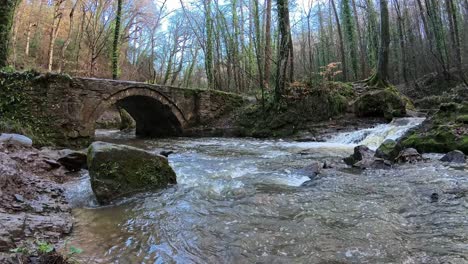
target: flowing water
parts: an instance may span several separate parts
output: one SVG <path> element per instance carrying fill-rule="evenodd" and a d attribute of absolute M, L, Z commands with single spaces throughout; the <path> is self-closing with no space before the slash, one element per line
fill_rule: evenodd
<path fill-rule="evenodd" d="M 140 140 L 119 136 L 111 136 L 118 142 L 157 152 L 163 149 L 176 151 L 169 159 L 178 177 L 178 184 L 165 190 L 138 195 L 111 206 L 97 208 L 90 198 L 89 180 L 85 177 L 69 193 L 81 208 L 74 209 L 76 224 L 70 243 L 83 249 L 82 261 L 86 263 L 468 263 L 468 168 L 464 166 L 454 167 L 435 161 L 411 165 L 403 165 L 387 171 L 380 170 L 356 171 L 346 168 L 340 160 L 351 153 L 355 145 L 366 142 L 374 148 L 386 138 L 397 138 L 409 128 L 420 123 L 422 119 L 402 119 L 387 125 L 381 125 L 371 129 L 336 135 L 327 142 L 315 143 L 301 143 L 285 140 L 263 140 L 218 138 L 194 139 Z M 304 167 L 317 160 L 334 165 L 335 169 L 329 169 L 311 181 Z M 433 193 L 439 193 L 439 200 L 430 199 Z"/>

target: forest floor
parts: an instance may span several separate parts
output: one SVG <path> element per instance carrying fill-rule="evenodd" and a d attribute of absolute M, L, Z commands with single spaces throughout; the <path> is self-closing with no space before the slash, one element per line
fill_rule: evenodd
<path fill-rule="evenodd" d="M 9 146 L 0 144 L 0 197 L 1 201 L 0 206 L 0 263 L 17 263 L 18 259 L 12 260 L 11 249 L 15 249 L 20 253 L 25 253 L 34 255 L 34 251 L 38 245 L 53 245 L 60 242 L 63 237 L 72 231 L 73 221 L 70 207 L 65 196 L 62 184 L 76 177 L 77 173 L 68 171 L 52 159 L 56 152 L 51 150 L 39 150 L 31 147 Z M 12 258 L 17 258 L 20 254 Z"/>

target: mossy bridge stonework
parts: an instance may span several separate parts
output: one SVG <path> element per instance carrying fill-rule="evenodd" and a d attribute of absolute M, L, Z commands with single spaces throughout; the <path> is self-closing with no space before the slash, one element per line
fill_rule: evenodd
<path fill-rule="evenodd" d="M 213 90 L 182 88 L 127 81 L 118 81 L 102 79 L 82 78 L 73 78 L 63 75 L 46 74 L 37 76 L 22 85 L 24 101 L 26 101 L 28 114 L 39 122 L 36 129 L 39 133 L 46 134 L 47 138 L 58 145 L 83 145 L 93 140 L 95 131 L 96 121 L 106 110 L 115 105 L 126 110 L 136 120 L 136 135 L 147 137 L 163 137 L 184 135 L 187 130 L 193 127 L 207 124 L 237 108 L 243 103 L 243 98 L 239 95 Z"/>

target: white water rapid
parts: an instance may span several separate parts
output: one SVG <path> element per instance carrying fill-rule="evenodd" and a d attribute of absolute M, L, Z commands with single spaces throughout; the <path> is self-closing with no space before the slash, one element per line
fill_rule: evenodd
<path fill-rule="evenodd" d="M 376 149 L 387 139 L 391 139 L 395 140 L 401 137 L 410 129 L 420 124 L 426 119 L 422 118 L 401 118 L 399 119 L 394 119 L 391 123 L 387 124 L 381 124 L 376 126 L 372 128 L 364 129 L 356 131 L 343 133 L 338 134 L 329 139 L 328 142 L 333 143 L 345 144 L 354 145 L 365 145 L 372 149 Z"/>

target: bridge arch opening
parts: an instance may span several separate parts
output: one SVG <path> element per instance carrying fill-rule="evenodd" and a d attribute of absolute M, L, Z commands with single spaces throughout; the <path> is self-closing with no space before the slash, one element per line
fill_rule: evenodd
<path fill-rule="evenodd" d="M 96 121 L 110 108 L 116 107 L 124 109 L 135 121 L 136 128 L 135 130 L 136 136 L 147 137 L 165 137 L 178 136 L 182 135 L 186 122 L 182 112 L 173 102 L 158 92 L 147 88 L 130 88 L 113 95 L 99 104 L 93 115 L 93 120 Z"/>

